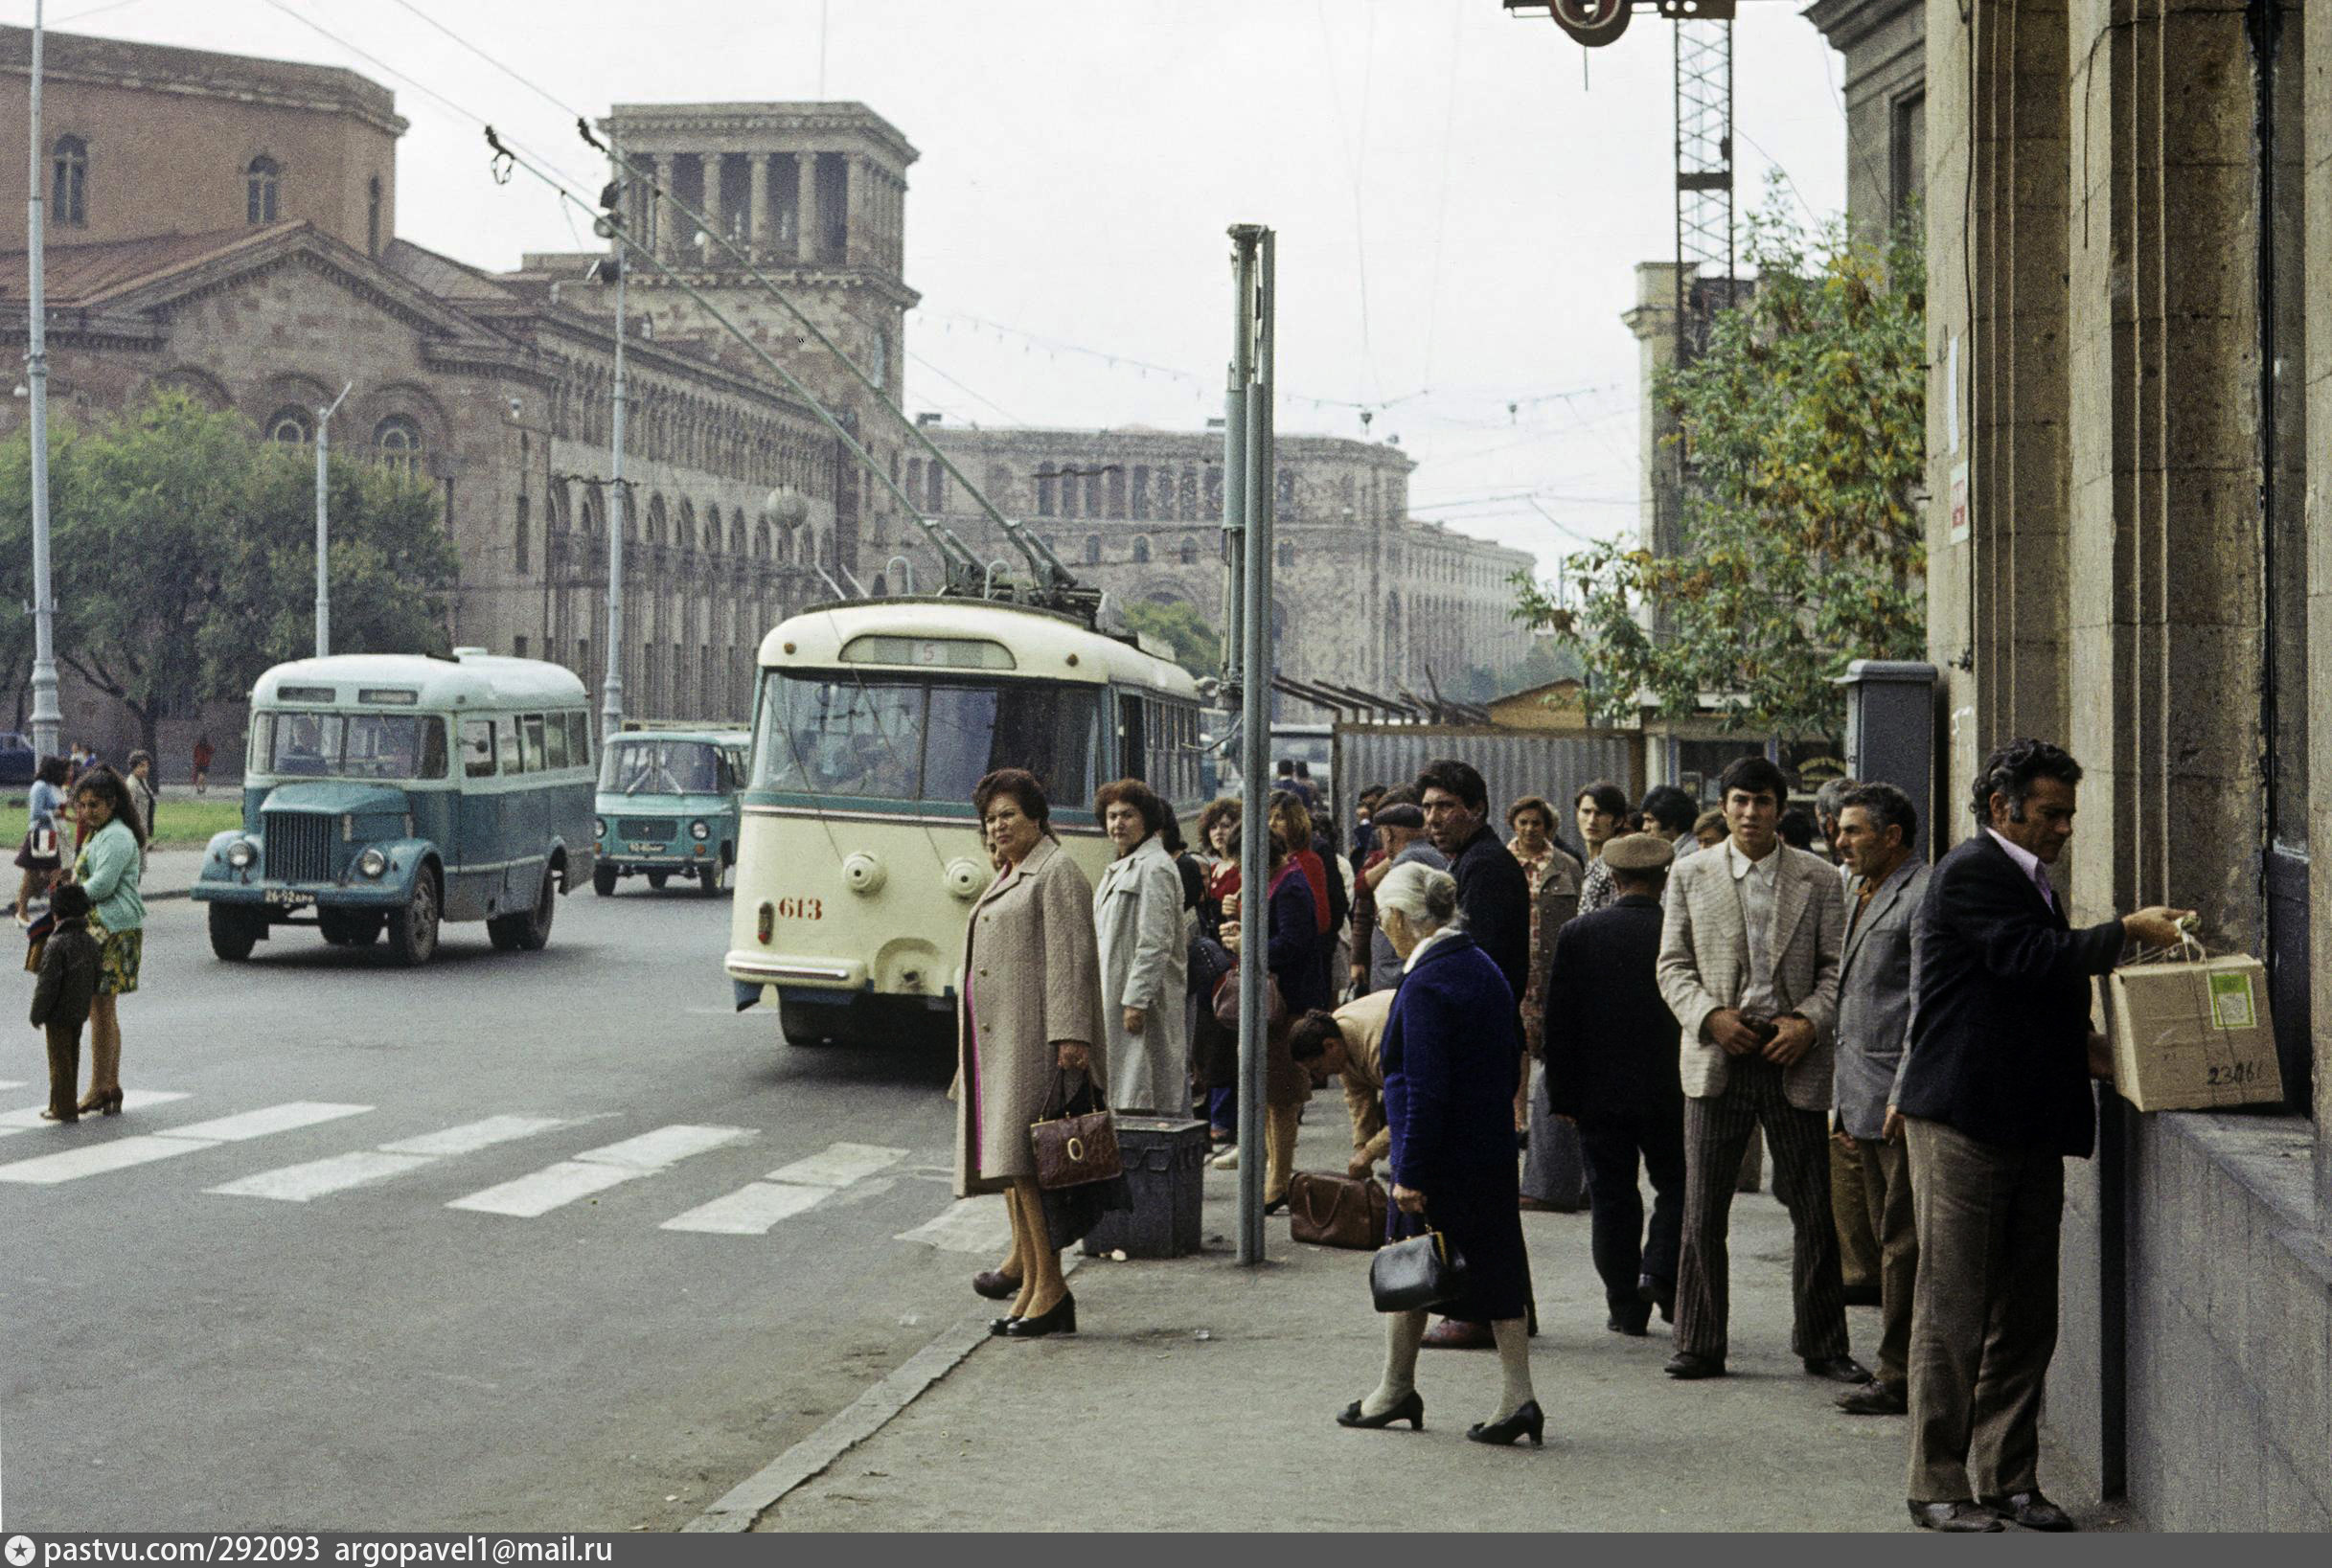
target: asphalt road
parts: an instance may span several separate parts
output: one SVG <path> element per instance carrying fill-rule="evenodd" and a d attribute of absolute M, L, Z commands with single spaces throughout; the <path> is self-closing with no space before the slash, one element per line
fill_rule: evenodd
<path fill-rule="evenodd" d="M 451 926 L 437 963 L 415 972 L 286 931 L 240 966 L 210 957 L 199 905 L 153 905 L 141 991 L 124 1000 L 126 1114 L 66 1127 L 25 1124 L 44 1098 L 40 1035 L 25 1027 L 0 1057 L 0 1500 L 14 1530 L 674 1528 L 859 1394 L 973 1305 L 965 1279 L 1001 1254 L 1001 1213 L 951 1213 L 937 1245 L 906 1236 L 949 1211 L 948 1058 L 787 1048 L 768 1007 L 734 1015 L 720 966 L 729 901 L 628 882 L 618 898 L 566 897 L 545 952 L 495 954 L 481 925 Z"/>

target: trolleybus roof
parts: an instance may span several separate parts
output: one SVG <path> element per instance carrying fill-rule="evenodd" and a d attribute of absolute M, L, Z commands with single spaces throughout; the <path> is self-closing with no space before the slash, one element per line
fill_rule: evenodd
<path fill-rule="evenodd" d="M 828 667 L 840 663 L 841 649 L 856 637 L 880 636 L 934 640 L 975 640 L 1000 643 L 1013 653 L 1017 675 L 1099 684 L 1115 678 L 1197 697 L 1197 683 L 1179 665 L 1149 654 L 1128 641 L 1094 630 L 1074 615 L 1035 606 L 952 597 L 897 597 L 815 604 L 783 622 L 765 637 L 758 656 L 762 668 Z"/>

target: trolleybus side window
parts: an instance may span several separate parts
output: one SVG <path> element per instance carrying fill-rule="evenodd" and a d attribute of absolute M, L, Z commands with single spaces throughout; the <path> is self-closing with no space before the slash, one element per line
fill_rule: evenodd
<path fill-rule="evenodd" d="M 1117 767 L 1120 775 L 1137 778 L 1157 786 L 1163 782 L 1152 766 L 1146 706 L 1142 698 L 1132 693 L 1119 693 L 1117 697 L 1118 724 L 1118 745 Z"/>
<path fill-rule="evenodd" d="M 471 778 L 491 777 L 496 772 L 492 720 L 486 718 L 464 719 L 461 726 L 461 745 L 465 776 Z"/>

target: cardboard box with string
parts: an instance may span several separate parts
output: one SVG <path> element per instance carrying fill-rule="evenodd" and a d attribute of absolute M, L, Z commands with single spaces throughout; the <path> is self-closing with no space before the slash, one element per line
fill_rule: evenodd
<path fill-rule="evenodd" d="M 2138 955 L 2138 961 L 2115 970 L 2097 982 L 2115 1090 L 2138 1111 L 2232 1106 L 2281 1101 L 2283 1094 L 2263 964 L 2247 954 L 2212 955 L 2197 937 L 2192 918 L 2182 923 L 2182 943 Z"/>

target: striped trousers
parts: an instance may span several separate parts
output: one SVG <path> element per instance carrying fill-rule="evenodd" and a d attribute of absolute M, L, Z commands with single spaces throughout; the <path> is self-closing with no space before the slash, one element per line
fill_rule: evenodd
<path fill-rule="evenodd" d="M 1784 1091 L 1784 1069 L 1761 1058 L 1734 1057 L 1728 1063 L 1728 1082 L 1723 1094 L 1685 1100 L 1686 1183 L 1684 1227 L 1677 1284 L 1676 1349 L 1723 1361 L 1727 1350 L 1729 1208 L 1751 1132 L 1762 1125 L 1773 1167 L 1773 1191 L 1790 1214 L 1794 1231 L 1792 1350 L 1803 1358 L 1825 1358 L 1849 1352 L 1840 1256 L 1831 1202 L 1826 1114 L 1792 1106 Z"/>

